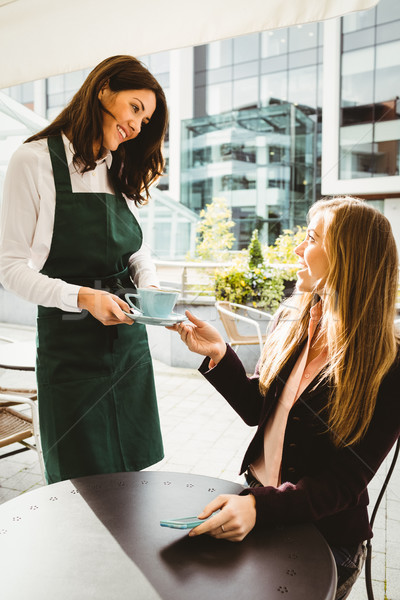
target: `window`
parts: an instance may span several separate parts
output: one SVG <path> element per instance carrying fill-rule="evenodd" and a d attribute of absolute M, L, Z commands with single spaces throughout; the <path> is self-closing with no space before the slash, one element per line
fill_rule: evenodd
<path fill-rule="evenodd" d="M 400 97 L 400 40 L 384 44 L 378 45 L 376 49 L 376 62 L 375 85 L 375 102 L 381 101 L 382 102 Z M 400 30 L 398 35 L 400 36 Z"/>
<path fill-rule="evenodd" d="M 288 100 L 293 103 L 305 105 L 311 107 L 316 107 L 316 97 L 317 93 L 316 86 L 316 81 L 317 71 L 316 66 L 312 66 L 298 69 L 289 70 Z"/>
<path fill-rule="evenodd" d="M 261 86 L 260 97 L 262 105 L 268 105 L 275 100 L 286 102 L 287 100 L 287 82 L 288 80 L 287 71 L 275 73 L 264 75 L 261 78 Z"/>
<path fill-rule="evenodd" d="M 226 82 L 213 85 L 209 85 L 207 88 L 207 103 L 206 101 L 207 114 L 216 114 L 227 111 L 231 110 L 232 106 L 232 82 Z"/>
<path fill-rule="evenodd" d="M 231 65 L 233 61 L 232 54 L 232 40 L 223 40 L 219 41 L 213 42 L 207 45 L 207 65 L 209 69 L 215 69 L 230 65 Z"/>
<path fill-rule="evenodd" d="M 288 28 L 276 30 L 263 32 L 261 34 L 261 56 L 264 58 L 284 54 L 286 54 L 288 50 Z"/>
<path fill-rule="evenodd" d="M 259 34 L 249 34 L 251 35 L 241 36 L 233 39 L 234 55 L 234 63 L 247 62 L 253 60 L 258 60 L 259 56 Z"/>
<path fill-rule="evenodd" d="M 373 81 L 374 59 L 374 48 L 371 47 L 350 52 L 344 53 L 342 57 L 342 96 L 341 105 L 346 106 L 365 105 L 373 102 Z"/>
<path fill-rule="evenodd" d="M 258 102 L 258 77 L 253 77 L 251 78 L 242 79 L 234 81 L 233 86 L 233 108 L 238 109 L 251 106 L 257 106 Z"/>
<path fill-rule="evenodd" d="M 289 52 L 295 52 L 315 47 L 318 42 L 318 32 L 317 23 L 311 23 L 303 25 L 299 25 L 291 27 L 289 31 Z"/>

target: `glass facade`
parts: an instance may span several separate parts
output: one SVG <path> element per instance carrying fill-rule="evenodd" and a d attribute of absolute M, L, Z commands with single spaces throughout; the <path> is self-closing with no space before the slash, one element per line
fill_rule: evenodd
<path fill-rule="evenodd" d="M 283 229 L 305 224 L 307 209 L 320 195 L 320 144 L 322 96 L 321 89 L 323 28 L 321 23 L 311 24 L 243 36 L 194 48 L 194 118 L 183 123 L 182 150 L 181 202 L 198 213 L 215 196 L 225 197 L 230 203 L 235 224 L 236 250 L 247 246 L 253 229 L 258 227 L 262 241 L 272 243 Z"/>
<path fill-rule="evenodd" d="M 313 200 L 315 122 L 295 104 L 287 103 L 246 110 L 232 111 L 218 115 L 195 118 L 183 122 L 181 193 L 181 201 L 193 210 L 199 213 L 213 197 L 225 197 L 230 204 L 235 225 L 236 250 L 247 246 L 253 230 L 258 228 L 261 241 L 272 243 L 282 230 L 304 224 L 306 213 Z"/>
<path fill-rule="evenodd" d="M 400 3 L 390 0 L 381 0 L 376 8 L 347 16 L 342 19 L 342 42 L 340 128 L 340 162 L 339 175 L 340 179 L 350 179 L 399 175 L 400 155 Z"/>
<path fill-rule="evenodd" d="M 288 28 L 247 35 L 194 48 L 195 58 L 195 90 L 194 117 L 201 117 L 244 108 L 255 108 L 278 102 L 290 102 L 306 105 L 314 114 L 321 105 L 320 88 L 320 73 L 318 67 L 322 62 L 323 26 L 320 22 Z"/>
<path fill-rule="evenodd" d="M 170 86 L 170 52 L 168 51 L 139 57 L 140 61 L 147 67 L 157 80 L 163 89 L 167 100 L 167 104 L 169 105 Z M 169 191 L 169 131 L 167 131 L 164 144 L 164 153 L 163 151 L 165 162 L 164 173 L 158 184 L 158 189 L 165 191 Z"/>

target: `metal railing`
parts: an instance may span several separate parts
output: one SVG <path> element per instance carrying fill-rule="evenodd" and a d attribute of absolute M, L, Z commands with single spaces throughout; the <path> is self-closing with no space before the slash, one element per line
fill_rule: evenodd
<path fill-rule="evenodd" d="M 206 262 L 172 261 L 160 261 L 156 260 L 155 263 L 160 281 L 162 285 L 175 288 L 179 290 L 181 294 L 179 301 L 185 303 L 194 304 L 198 303 L 205 304 L 211 304 L 215 302 L 214 285 L 215 271 L 220 268 L 228 267 L 229 263 Z"/>
<path fill-rule="evenodd" d="M 219 269 L 228 267 L 232 264 L 228 262 L 211 262 L 203 261 L 199 262 L 189 261 L 163 261 L 155 260 L 154 262 L 157 268 L 157 272 L 162 285 L 178 289 L 181 293 L 180 302 L 195 304 L 211 304 L 215 302 L 214 286 L 215 272 Z M 292 264 L 271 264 L 270 266 L 283 269 L 292 268 Z"/>

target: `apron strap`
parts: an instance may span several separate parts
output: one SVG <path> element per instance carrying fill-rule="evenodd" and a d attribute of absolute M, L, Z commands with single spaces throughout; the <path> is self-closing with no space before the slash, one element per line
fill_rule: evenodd
<path fill-rule="evenodd" d="M 72 193 L 72 189 L 70 175 L 67 162 L 62 135 L 47 138 L 48 144 L 53 171 L 56 193 Z"/>

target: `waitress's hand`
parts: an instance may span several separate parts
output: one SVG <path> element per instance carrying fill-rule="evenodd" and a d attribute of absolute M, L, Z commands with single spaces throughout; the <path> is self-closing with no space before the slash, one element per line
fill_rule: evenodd
<path fill-rule="evenodd" d="M 216 365 L 222 359 L 226 352 L 226 344 L 219 332 L 212 326 L 206 322 L 198 319 L 187 310 L 185 313 L 190 322 L 180 323 L 169 328 L 178 332 L 182 340 L 188 347 L 191 351 L 211 358 L 210 368 Z"/>
<path fill-rule="evenodd" d="M 124 323 L 130 325 L 134 324 L 132 320 L 122 312 L 131 312 L 129 305 L 117 296 L 103 290 L 97 290 L 85 287 L 81 287 L 78 294 L 78 307 L 84 310 L 88 310 L 92 316 L 98 320 L 104 325 L 114 325 Z"/>
<path fill-rule="evenodd" d="M 209 503 L 198 517 L 206 519 L 214 512 L 220 509 L 217 514 L 189 532 L 189 536 L 193 537 L 203 534 L 207 534 L 218 539 L 223 539 L 235 542 L 242 541 L 254 527 L 256 522 L 256 508 L 255 497 L 251 494 L 244 496 L 232 495 L 228 494 L 219 496 Z"/>

